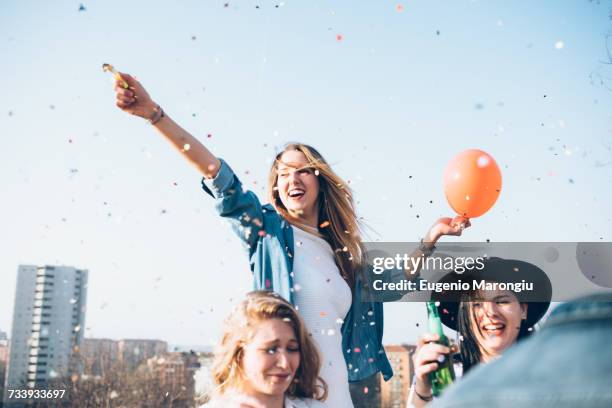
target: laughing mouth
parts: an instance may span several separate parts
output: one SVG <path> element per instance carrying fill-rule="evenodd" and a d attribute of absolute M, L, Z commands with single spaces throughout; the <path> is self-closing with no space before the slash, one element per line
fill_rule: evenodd
<path fill-rule="evenodd" d="M 497 324 L 488 324 L 483 326 L 482 328 L 482 332 L 488 334 L 488 335 L 497 336 L 501 335 L 505 328 L 505 324 L 499 323 Z"/>
<path fill-rule="evenodd" d="M 291 198 L 300 198 L 300 197 L 304 196 L 305 192 L 304 190 L 297 188 L 295 189 L 289 190 L 288 195 Z"/>

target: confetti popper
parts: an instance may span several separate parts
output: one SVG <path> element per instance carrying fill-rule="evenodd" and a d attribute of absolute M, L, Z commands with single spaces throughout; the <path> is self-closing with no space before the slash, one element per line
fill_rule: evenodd
<path fill-rule="evenodd" d="M 124 89 L 128 89 L 129 87 L 128 83 L 127 83 L 115 69 L 111 64 L 104 63 L 102 66 L 104 72 L 111 72 L 114 76 L 115 78 L 120 84 Z"/>

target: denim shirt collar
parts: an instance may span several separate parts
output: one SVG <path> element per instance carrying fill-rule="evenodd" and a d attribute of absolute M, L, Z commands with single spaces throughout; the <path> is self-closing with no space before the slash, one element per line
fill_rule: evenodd
<path fill-rule="evenodd" d="M 238 178 L 225 161 L 221 160 L 221 166 L 215 179 L 202 179 L 203 190 L 216 199 L 215 206 L 219 215 L 227 219 L 236 233 L 244 243 L 248 253 L 250 268 L 253 275 L 253 290 L 272 290 L 295 305 L 293 275 L 294 236 L 291 224 L 281 217 L 271 204 L 262 205 L 254 193 L 244 189 Z M 360 381 L 381 371 L 384 379 L 388 380 L 393 375 L 391 367 L 382 344 L 384 320 L 383 315 L 383 304 L 378 302 L 361 301 L 361 279 L 357 275 L 351 306 L 342 326 L 342 346 L 350 381 Z"/>

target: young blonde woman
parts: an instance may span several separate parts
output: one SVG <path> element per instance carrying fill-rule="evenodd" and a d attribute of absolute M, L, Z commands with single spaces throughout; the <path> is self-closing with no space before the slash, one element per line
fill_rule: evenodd
<path fill-rule="evenodd" d="M 533 283 L 535 290 L 530 293 L 522 292 L 518 293 L 508 290 L 481 290 L 467 291 L 460 296 L 461 301 L 457 302 L 435 292 L 432 300 L 440 302 L 438 308 L 442 323 L 449 328 L 458 332 L 462 339 L 459 347 L 464 375 L 477 365 L 489 362 L 498 358 L 513 345 L 531 334 L 534 326 L 544 315 L 549 306 L 552 295 L 552 286 L 544 271 L 532 264 L 523 261 L 498 258 L 489 258 L 484 263 L 484 269 L 468 271 L 462 274 L 450 273 L 444 276 L 439 282 L 452 283 L 459 281 L 468 282 L 472 280 L 494 282 L 524 282 Z M 438 336 L 427 332 L 420 338 L 414 355 L 415 375 L 411 404 L 416 407 L 424 406 L 433 399 L 429 377 L 452 352 L 449 348 L 436 343 Z"/>
<path fill-rule="evenodd" d="M 361 300 L 361 274 L 357 273 L 364 258 L 359 222 L 355 212 L 352 194 L 346 183 L 335 173 L 317 150 L 304 144 L 290 144 L 276 156 L 270 171 L 268 197 L 271 203 L 263 206 L 253 192 L 244 190 L 240 180 L 225 161 L 216 157 L 201 143 L 171 119 L 151 98 L 141 84 L 128 74 L 120 74 L 130 87 L 115 86 L 117 105 L 120 109 L 148 120 L 203 176 L 202 184 L 205 191 L 216 199 L 216 207 L 220 215 L 227 218 L 247 247 L 255 289 L 270 290 L 278 293 L 296 307 L 323 355 L 322 377 L 329 384 L 328 407 L 353 407 L 348 382 L 366 379 L 380 372 L 386 380 L 392 376 L 392 370 L 382 345 L 383 325 L 383 304 Z M 430 254 L 436 241 L 443 235 L 459 235 L 470 222 L 460 219 L 442 218 L 428 231 L 415 255 Z M 400 270 L 401 278 L 413 279 L 417 276 Z"/>
<path fill-rule="evenodd" d="M 303 322 L 291 304 L 272 291 L 256 291 L 248 294 L 225 321 L 224 333 L 216 353 L 212 368 L 212 377 L 215 387 L 212 400 L 204 407 L 211 408 L 221 407 L 312 408 L 325 406 L 320 401 L 325 399 L 327 392 L 327 385 L 318 375 L 321 365 L 320 357 L 315 345 L 306 332 Z"/>

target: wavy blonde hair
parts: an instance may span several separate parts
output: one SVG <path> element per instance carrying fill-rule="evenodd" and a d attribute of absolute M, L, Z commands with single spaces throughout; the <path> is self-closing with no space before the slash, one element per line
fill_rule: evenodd
<path fill-rule="evenodd" d="M 318 178 L 320 191 L 318 201 L 318 234 L 327 241 L 334 251 L 335 262 L 339 269 L 342 276 L 353 290 L 356 272 L 363 263 L 364 251 L 360 229 L 361 225 L 356 214 L 352 192 L 345 181 L 333 171 L 328 163 L 316 149 L 308 145 L 300 143 L 289 143 L 277 155 L 269 173 L 268 186 L 269 199 L 281 216 L 291 223 L 303 226 L 299 221 L 292 218 L 280 198 L 277 186 L 278 178 L 278 167 L 282 163 L 281 158 L 286 151 L 298 151 L 304 154 L 308 162 L 308 167 L 313 169 Z"/>
<path fill-rule="evenodd" d="M 304 323 L 292 305 L 277 294 L 269 291 L 255 291 L 247 294 L 246 299 L 241 302 L 225 321 L 223 335 L 215 355 L 211 370 L 213 382 L 216 386 L 215 394 L 222 395 L 229 391 L 242 389 L 242 384 L 246 381 L 242 367 L 244 348 L 248 343 L 260 322 L 270 319 L 281 319 L 286 322 L 292 327 L 299 346 L 300 362 L 294 378 L 285 395 L 293 398 L 312 398 L 323 401 L 327 396 L 327 384 L 319 375 L 321 360 L 318 350 L 306 331 Z"/>

